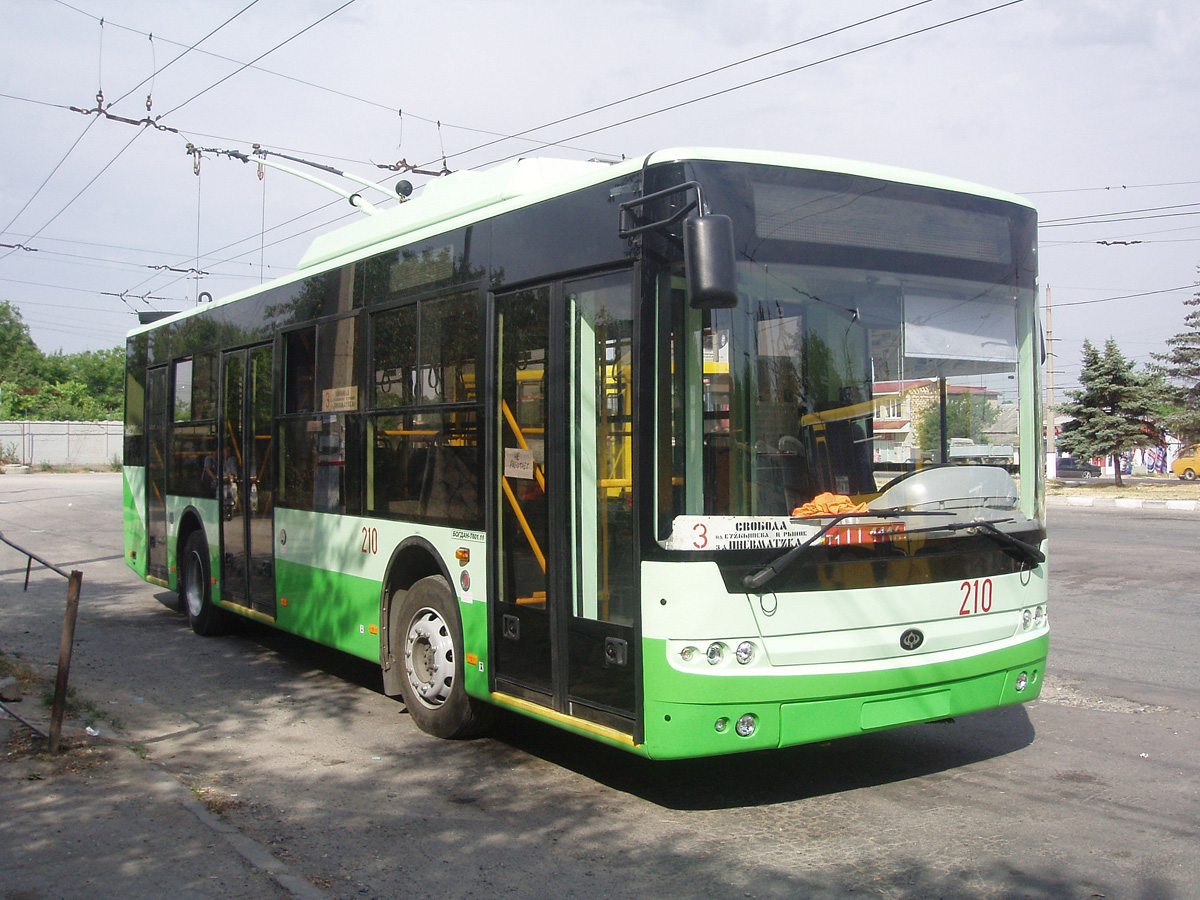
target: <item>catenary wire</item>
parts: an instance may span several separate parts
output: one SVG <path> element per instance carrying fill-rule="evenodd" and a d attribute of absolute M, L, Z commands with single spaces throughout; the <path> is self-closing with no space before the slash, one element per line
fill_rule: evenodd
<path fill-rule="evenodd" d="M 621 120 L 571 135 L 558 141 L 545 141 L 536 149 L 543 149 L 618 127 L 763 83 L 788 75 L 894 43 L 1019 4 L 1025 0 L 1009 0 L 1003 3 L 902 34 L 761 77 Z M 508 160 L 520 154 L 508 154 L 483 165 L 489 165 Z"/>

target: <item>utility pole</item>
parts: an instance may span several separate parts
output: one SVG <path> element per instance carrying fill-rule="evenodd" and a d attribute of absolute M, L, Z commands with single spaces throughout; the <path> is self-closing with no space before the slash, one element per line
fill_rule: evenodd
<path fill-rule="evenodd" d="M 1056 356 L 1052 334 L 1052 307 L 1050 286 L 1048 284 L 1045 291 L 1046 299 L 1046 321 L 1045 332 L 1047 347 L 1047 367 L 1046 395 L 1044 421 L 1046 432 L 1046 474 L 1049 479 L 1057 477 L 1056 460 L 1056 433 L 1054 409 L 1054 372 Z"/>

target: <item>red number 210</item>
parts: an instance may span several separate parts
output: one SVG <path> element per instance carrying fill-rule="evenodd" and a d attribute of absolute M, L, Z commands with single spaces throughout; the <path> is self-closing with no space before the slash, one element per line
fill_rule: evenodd
<path fill-rule="evenodd" d="M 967 615 L 990 612 L 992 604 L 992 583 L 991 578 L 981 580 L 965 581 L 959 586 L 963 593 L 963 600 L 958 615 Z"/>

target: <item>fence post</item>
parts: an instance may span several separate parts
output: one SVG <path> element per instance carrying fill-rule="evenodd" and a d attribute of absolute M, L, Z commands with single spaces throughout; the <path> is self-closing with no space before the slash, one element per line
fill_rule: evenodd
<path fill-rule="evenodd" d="M 69 577 L 66 609 L 64 615 L 55 689 L 52 709 L 48 748 L 51 755 L 56 755 L 59 751 L 63 718 L 66 704 L 69 673 L 82 579 L 82 572 L 74 569 Z"/>

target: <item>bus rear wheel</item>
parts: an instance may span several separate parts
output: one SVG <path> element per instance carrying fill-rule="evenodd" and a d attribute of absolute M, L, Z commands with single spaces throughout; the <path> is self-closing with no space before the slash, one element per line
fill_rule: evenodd
<path fill-rule="evenodd" d="M 478 735 L 487 726 L 489 707 L 467 695 L 465 688 L 462 627 L 455 600 L 445 578 L 441 576 L 430 576 L 417 581 L 399 602 L 391 604 L 390 634 L 400 641 L 399 653 L 402 669 L 400 681 L 401 693 L 413 721 L 425 732 L 441 738 L 464 738 Z"/>
<path fill-rule="evenodd" d="M 207 542 L 202 532 L 196 531 L 190 535 L 186 543 L 180 567 L 181 576 L 181 598 L 192 629 L 197 635 L 210 636 L 222 633 L 227 629 L 229 620 L 226 612 L 214 606 L 211 597 L 211 583 L 209 558 Z"/>

